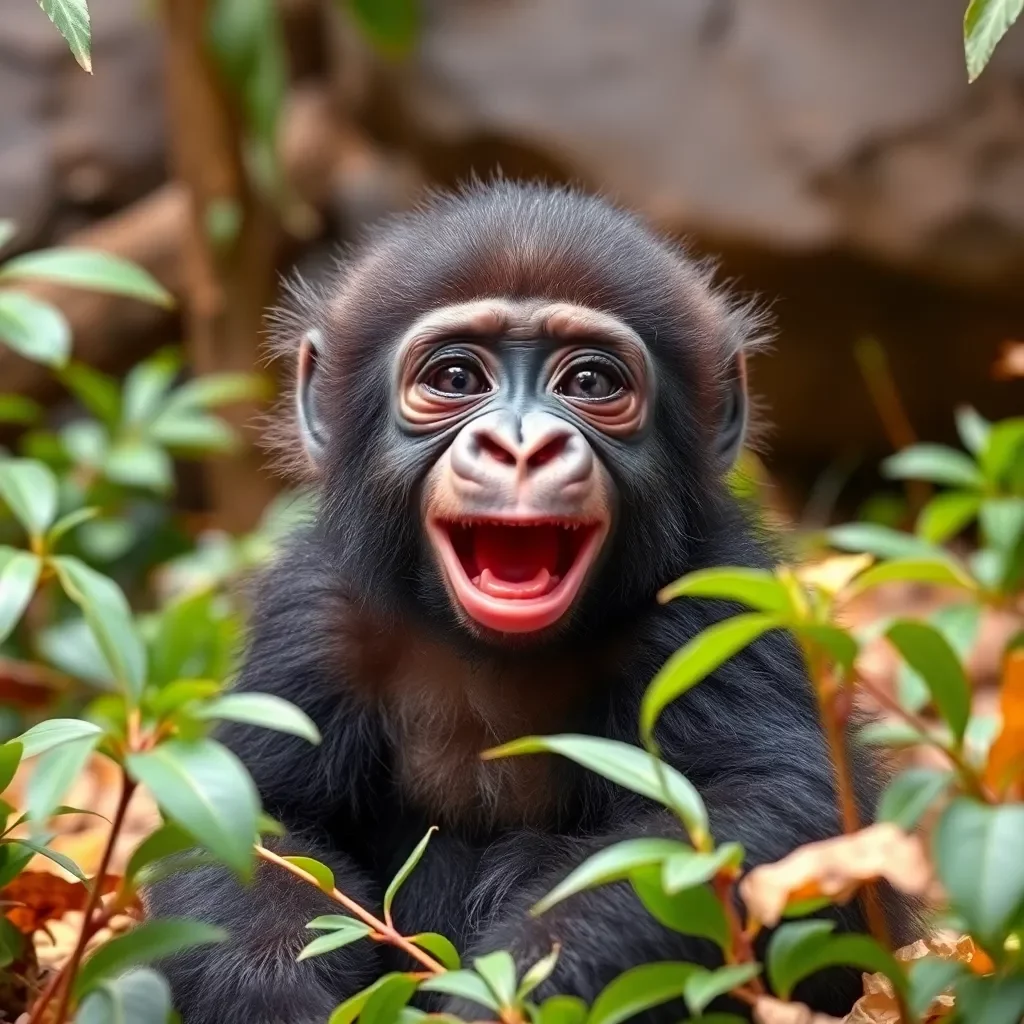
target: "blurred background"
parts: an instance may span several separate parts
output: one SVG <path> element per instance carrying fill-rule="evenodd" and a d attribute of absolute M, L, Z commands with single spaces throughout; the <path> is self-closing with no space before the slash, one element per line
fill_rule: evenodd
<path fill-rule="evenodd" d="M 72 323 L 75 360 L 117 376 L 166 344 L 182 344 L 190 372 L 247 371 L 260 366 L 263 311 L 292 267 L 318 274 L 334 250 L 374 219 L 414 203 L 423 188 L 494 173 L 582 184 L 637 209 L 703 254 L 721 255 L 721 274 L 771 305 L 779 328 L 774 352 L 756 361 L 752 376 L 770 424 L 765 459 L 777 508 L 812 526 L 844 511 L 888 519 L 900 516 L 901 491 L 886 493 L 875 472 L 879 458 L 914 439 L 953 440 L 953 408 L 968 402 L 992 419 L 1021 410 L 1024 387 L 1011 373 L 1024 323 L 1024 32 L 1011 30 L 984 76 L 968 86 L 962 47 L 963 0 L 287 0 L 92 0 L 92 76 L 83 72 L 36 3 L 0 0 L 0 216 L 17 222 L 4 256 L 57 243 L 97 246 L 140 263 L 180 300 L 175 310 L 49 285 L 42 289 Z M 240 453 L 179 466 L 179 504 L 202 524 L 249 530 L 278 487 L 248 429 Z M 59 419 L 68 397 L 47 369 L 0 346 L 2 390 L 32 397 Z M 252 423 L 265 406 L 250 400 L 226 414 L 236 427 Z"/>

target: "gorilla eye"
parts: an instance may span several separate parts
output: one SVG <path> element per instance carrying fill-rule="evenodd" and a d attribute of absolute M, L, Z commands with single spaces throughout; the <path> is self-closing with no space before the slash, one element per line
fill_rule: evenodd
<path fill-rule="evenodd" d="M 427 376 L 424 382 L 430 389 L 443 395 L 456 396 L 470 396 L 485 393 L 491 389 L 482 372 L 472 364 L 466 361 L 450 361 L 436 367 Z"/>
<path fill-rule="evenodd" d="M 600 400 L 613 397 L 623 390 L 624 385 L 621 377 L 613 367 L 595 363 L 586 363 L 573 366 L 565 373 L 556 386 L 556 392 L 570 398 L 586 400 Z"/>

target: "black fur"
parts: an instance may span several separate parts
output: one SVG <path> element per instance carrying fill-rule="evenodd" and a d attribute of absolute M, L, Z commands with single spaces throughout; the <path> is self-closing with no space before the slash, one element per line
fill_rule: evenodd
<path fill-rule="evenodd" d="M 322 501 L 317 523 L 298 535 L 261 584 L 239 689 L 277 693 L 305 709 L 322 729 L 323 745 L 234 725 L 219 734 L 250 767 L 266 807 L 291 830 L 280 849 L 317 856 L 334 867 L 339 888 L 376 908 L 385 883 L 431 823 L 444 824 L 395 904 L 396 924 L 407 933 L 441 930 L 468 954 L 508 947 L 524 968 L 562 943 L 556 974 L 538 994 L 569 993 L 591 1000 L 615 975 L 640 962 L 676 959 L 718 963 L 709 944 L 670 932 L 651 919 L 623 884 L 579 895 L 535 920 L 527 908 L 591 851 L 623 837 L 679 833 L 668 813 L 565 762 L 551 763 L 557 798 L 535 815 L 507 812 L 499 779 L 496 803 L 450 811 L 411 791 L 397 767 L 401 752 L 394 695 L 380 690 L 389 651 L 424 637 L 455 655 L 478 691 L 473 701 L 520 709 L 515 695 L 497 691 L 552 664 L 575 666 L 581 682 L 544 732 L 579 731 L 636 742 L 639 701 L 654 672 L 690 637 L 732 609 L 686 599 L 661 608 L 653 599 L 658 588 L 694 568 L 721 564 L 767 566 L 772 558 L 728 493 L 709 452 L 730 359 L 758 333 L 756 318 L 712 290 L 706 272 L 628 215 L 578 193 L 502 183 L 432 200 L 424 210 L 391 224 L 349 260 L 322 294 L 307 292 L 279 321 L 289 343 L 315 325 L 325 339 L 316 400 L 330 431 L 321 477 Z M 574 299 L 616 314 L 636 329 L 654 354 L 658 376 L 654 429 L 636 442 L 594 442 L 618 488 L 618 512 L 610 548 L 570 624 L 540 649 L 488 648 L 460 628 L 420 536 L 418 487 L 437 452 L 437 440 L 403 438 L 391 423 L 388 385 L 393 341 L 415 316 L 438 305 L 491 295 Z M 801 844 L 839 831 L 832 775 L 812 693 L 791 642 L 769 634 L 667 710 L 657 733 L 665 758 L 689 777 L 706 800 L 717 840 L 741 840 L 752 864 L 775 860 Z M 167 880 L 147 896 L 151 913 L 193 915 L 229 927 L 232 941 L 180 957 L 166 968 L 185 1024 L 321 1024 L 335 1005 L 387 968 L 410 966 L 389 949 L 366 941 L 296 965 L 309 918 L 338 910 L 331 900 L 264 864 L 247 890 L 214 868 Z M 816 1009 L 841 1015 L 860 993 L 859 973 L 835 970 L 810 981 L 800 992 Z M 863 812 L 870 814 L 877 792 L 876 771 L 864 754 L 850 748 Z M 526 709 L 511 721 L 483 722 L 492 740 L 515 738 L 531 720 Z M 832 912 L 844 929 L 864 926 L 857 904 Z M 676 1004 L 645 1016 L 648 1021 L 679 1020 L 686 1009 Z M 439 725 L 438 746 L 450 738 Z"/>

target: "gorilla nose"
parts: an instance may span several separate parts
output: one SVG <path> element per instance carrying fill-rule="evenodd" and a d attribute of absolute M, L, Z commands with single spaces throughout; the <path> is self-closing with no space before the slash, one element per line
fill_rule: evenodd
<path fill-rule="evenodd" d="M 593 455 L 583 436 L 573 427 L 553 416 L 546 415 L 537 419 L 526 418 L 522 423 L 488 417 L 469 426 L 457 440 L 452 453 L 452 464 L 456 474 L 473 483 L 506 486 L 523 483 L 541 477 L 548 483 L 563 486 L 588 479 L 593 469 Z"/>

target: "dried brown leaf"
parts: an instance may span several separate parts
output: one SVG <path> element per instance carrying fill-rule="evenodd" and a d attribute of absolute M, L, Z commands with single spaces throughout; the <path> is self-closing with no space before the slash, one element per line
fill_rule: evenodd
<path fill-rule="evenodd" d="M 781 1001 L 767 996 L 757 998 L 753 1011 L 756 1024 L 844 1024 L 839 1018 L 816 1013 L 804 1004 Z"/>
<path fill-rule="evenodd" d="M 757 867 L 747 874 L 740 883 L 740 893 L 751 915 L 763 924 L 772 927 L 778 923 L 788 905 L 824 896 L 834 903 L 843 903 L 851 899 L 862 884 L 882 877 L 899 889 L 913 895 L 924 895 L 932 881 L 932 872 L 920 839 L 905 833 L 894 824 L 878 823 L 855 833 L 807 845 L 798 849 L 778 862 Z"/>

